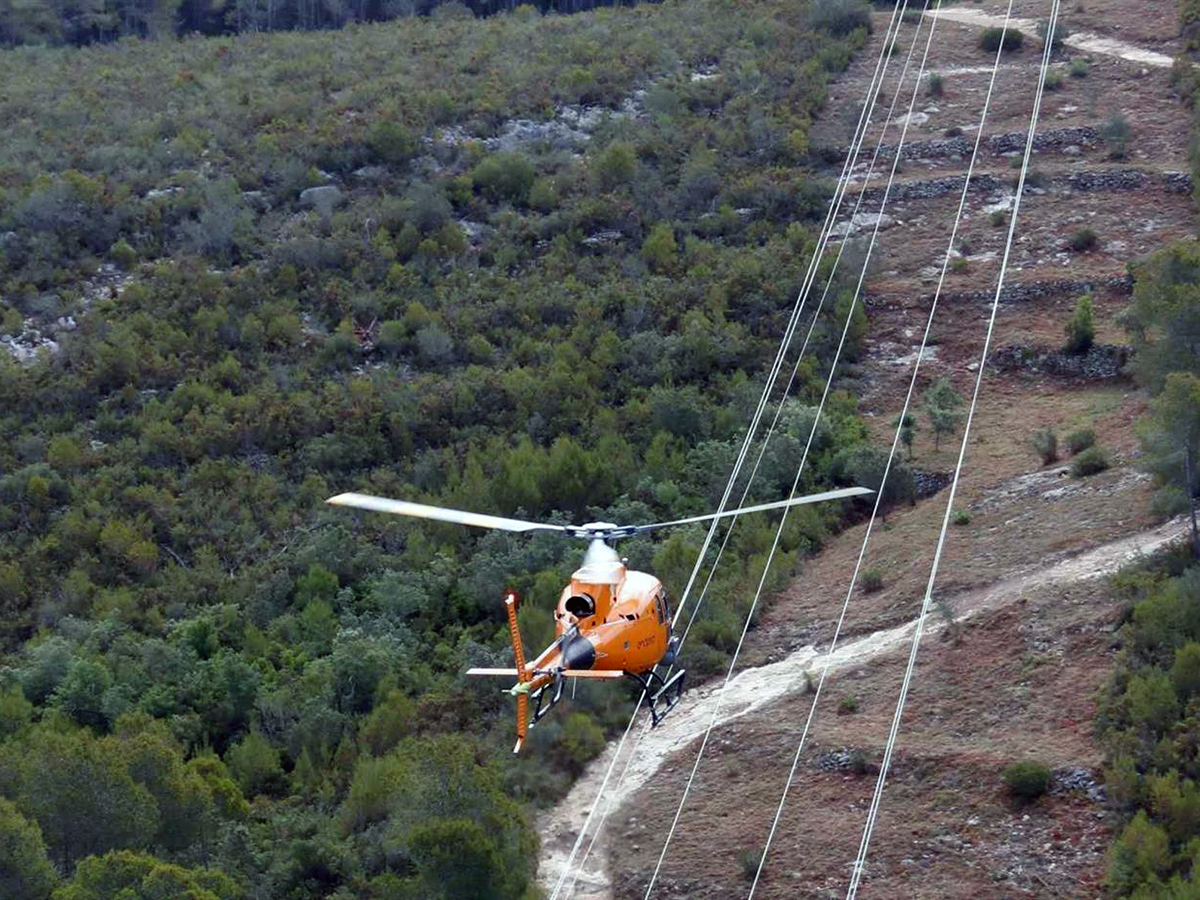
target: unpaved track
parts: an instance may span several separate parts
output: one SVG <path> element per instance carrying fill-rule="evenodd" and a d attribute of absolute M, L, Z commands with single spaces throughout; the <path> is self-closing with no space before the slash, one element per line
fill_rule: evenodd
<path fill-rule="evenodd" d="M 827 653 L 809 645 L 772 664 L 739 672 L 722 692 L 719 682 L 691 691 L 658 729 L 648 730 L 640 719 L 630 734 L 592 826 L 606 810 L 613 812 L 651 780 L 671 754 L 682 749 L 705 732 L 716 710 L 719 727 L 794 693 L 805 691 L 808 678 L 816 679 Z M 959 620 L 1013 603 L 1029 591 L 1108 576 L 1138 558 L 1152 554 L 1185 533 L 1186 523 L 1180 519 L 996 583 L 946 599 Z M 592 763 L 561 803 L 538 818 L 538 830 L 543 842 L 539 879 L 548 894 L 552 891 L 616 752 L 616 741 Z M 896 649 L 910 639 L 917 622 L 913 621 L 841 644 L 830 659 L 831 670 L 857 664 Z M 609 900 L 611 895 L 603 835 L 578 877 L 572 897 L 582 900 Z M 933 613 L 925 631 L 934 633 L 946 623 L 940 615 Z M 581 847 L 586 848 L 591 839 L 591 828 Z M 616 784 L 622 771 L 626 774 L 621 785 Z M 688 765 L 676 774 L 682 779 Z"/>
<path fill-rule="evenodd" d="M 1099 34 L 1087 32 L 1071 32 L 1062 42 L 1067 46 L 1084 52 L 1114 57 L 1139 64 L 1169 69 L 1175 61 L 1169 56 Z M 952 8 L 926 11 L 925 15 L 963 24 L 977 26 L 982 28 L 1001 27 L 1005 26 L 1005 16 L 986 13 L 978 9 Z M 1041 23 L 1031 19 L 1013 17 L 1007 21 L 1009 29 L 1016 29 L 1031 36 L 1036 36 Z"/>

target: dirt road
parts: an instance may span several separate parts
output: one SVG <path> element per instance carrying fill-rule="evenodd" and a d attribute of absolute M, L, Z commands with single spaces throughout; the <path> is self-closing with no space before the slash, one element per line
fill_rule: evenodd
<path fill-rule="evenodd" d="M 603 830 L 596 849 L 587 856 L 586 865 L 577 871 L 577 862 L 583 859 L 599 821 L 649 784 L 667 758 L 697 740 L 714 721 L 720 727 L 793 694 L 806 691 L 809 680 L 815 680 L 826 663 L 834 670 L 861 664 L 910 640 L 917 620 L 844 643 L 829 657 L 827 651 L 807 645 L 775 663 L 741 671 L 725 685 L 719 681 L 688 693 L 683 703 L 656 729 L 647 729 L 644 722 L 636 723 L 614 766 L 617 742 L 592 763 L 564 800 L 537 822 L 544 852 L 538 878 L 549 895 L 556 887 L 595 800 L 603 788 L 605 796 L 579 846 L 567 879 L 576 879 L 572 896 L 581 900 L 608 900 L 612 896 L 605 861 Z M 1181 536 L 1187 526 L 1181 519 L 1162 525 L 952 599 L 960 621 L 1015 601 L 1028 591 L 1105 577 L 1142 556 L 1148 556 Z M 947 622 L 938 613 L 931 613 L 925 632 L 930 637 Z M 567 900 L 566 887 L 559 892 L 559 900 Z"/>

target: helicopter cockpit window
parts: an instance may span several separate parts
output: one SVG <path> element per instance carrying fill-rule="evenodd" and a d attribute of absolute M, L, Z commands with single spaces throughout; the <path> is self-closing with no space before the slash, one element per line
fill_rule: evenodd
<path fill-rule="evenodd" d="M 593 598 L 586 594 L 580 594 L 569 597 L 565 604 L 566 611 L 578 618 L 584 618 L 593 615 L 595 611 L 595 602 Z"/>
<path fill-rule="evenodd" d="M 669 616 L 665 591 L 660 591 L 656 596 L 655 601 L 655 605 L 659 623 L 664 625 Z"/>

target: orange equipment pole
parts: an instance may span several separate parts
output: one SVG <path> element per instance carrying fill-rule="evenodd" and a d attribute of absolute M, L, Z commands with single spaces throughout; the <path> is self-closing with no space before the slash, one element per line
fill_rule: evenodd
<path fill-rule="evenodd" d="M 506 613 L 512 641 L 518 678 L 518 688 L 530 681 L 530 676 L 527 670 L 517 619 L 516 594 L 510 591 L 505 596 Z M 513 753 L 519 752 L 526 735 L 528 715 L 527 711 L 528 699 L 528 689 L 517 691 L 516 727 L 517 739 Z"/>

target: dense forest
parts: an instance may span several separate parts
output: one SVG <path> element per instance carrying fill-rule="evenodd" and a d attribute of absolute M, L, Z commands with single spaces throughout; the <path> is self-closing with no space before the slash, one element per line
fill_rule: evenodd
<path fill-rule="evenodd" d="M 1193 900 L 1200 897 L 1200 624 L 1200 533 L 1197 529 L 1197 497 L 1200 493 L 1200 359 L 1194 350 L 1200 335 L 1200 250 L 1191 242 L 1172 246 L 1130 268 L 1136 280 L 1133 299 L 1123 318 L 1135 350 L 1131 373 L 1151 398 L 1150 410 L 1138 424 L 1142 464 L 1159 486 L 1154 503 L 1163 515 L 1184 514 L 1190 516 L 1190 540 L 1164 557 L 1135 567 L 1115 580 L 1129 602 L 1128 615 L 1118 634 L 1117 666 L 1098 701 L 1098 732 L 1105 755 L 1105 783 L 1111 799 L 1124 816 L 1124 824 L 1109 854 L 1108 888 L 1112 896 L 1137 900 Z M 1194 109 L 1200 134 L 1200 83 L 1195 76 L 1200 0 L 1179 0 L 1182 30 L 1191 60 L 1181 60 L 1172 73 L 1179 93 Z M 1193 150 L 1193 176 L 1200 184 L 1200 154 Z"/>
<path fill-rule="evenodd" d="M 488 16 L 503 12 L 513 12 L 520 4 L 513 0 L 0 0 L 0 46 L 83 44 L 112 41 L 127 37 L 159 39 L 185 35 L 211 35 L 284 30 L 306 30 L 340 28 L 355 23 L 373 23 L 428 15 L 443 20 Z M 574 13 L 599 7 L 631 5 L 637 0 L 537 0 L 526 5 L 540 12 Z M 835 16 L 858 17 L 857 0 L 833 0 L 824 4 L 833 7 Z"/>
<path fill-rule="evenodd" d="M 866 32 L 865 5 L 696 0 L 544 18 L 531 7 L 485 19 L 421 19 L 333 31 L 5 50 L 0 56 L 0 116 L 11 126 L 0 150 L 0 803 L 0 894 L 29 898 L 530 898 L 536 846 L 525 808 L 557 796 L 630 710 L 631 690 L 589 687 L 531 733 L 528 753 L 512 758 L 510 698 L 460 675 L 469 664 L 504 665 L 510 658 L 499 595 L 509 585 L 526 594 L 520 620 L 530 645 L 552 635 L 551 607 L 580 550 L 552 536 L 518 538 L 326 509 L 324 498 L 350 488 L 473 510 L 562 521 L 663 519 L 709 511 L 717 503 L 809 257 L 830 189 L 811 174 L 824 151 L 807 142 L 830 75 L 843 69 Z M 836 391 L 819 423 L 811 411 L 851 298 L 838 286 L 750 497 L 774 500 L 789 488 L 804 439 L 818 431 L 803 490 L 866 479 L 879 462 L 849 390 Z M 691 673 L 716 671 L 734 644 L 775 528 L 765 517 L 740 522 L 684 652 Z M 703 535 L 697 530 L 622 542 L 621 553 L 681 591 Z M 810 506 L 790 517 L 773 575 L 778 584 L 854 509 Z M 855 310 L 841 386 L 851 390 L 865 319 Z"/>

